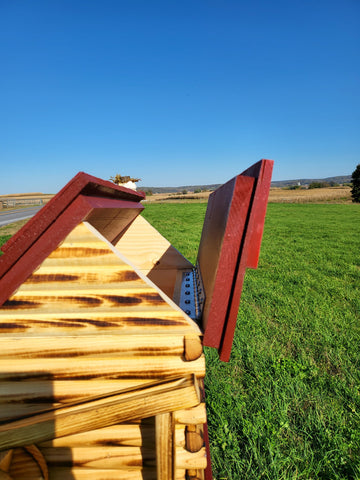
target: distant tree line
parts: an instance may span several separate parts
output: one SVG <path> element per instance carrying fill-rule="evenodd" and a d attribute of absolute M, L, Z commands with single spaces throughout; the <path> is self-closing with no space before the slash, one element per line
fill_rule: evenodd
<path fill-rule="evenodd" d="M 335 182 L 313 182 L 309 184 L 308 188 L 310 189 L 321 188 L 325 188 L 337 186 L 340 185 Z"/>
<path fill-rule="evenodd" d="M 356 168 L 352 174 L 352 190 L 351 188 L 352 201 L 356 203 L 360 203 L 360 164 L 358 164 Z"/>

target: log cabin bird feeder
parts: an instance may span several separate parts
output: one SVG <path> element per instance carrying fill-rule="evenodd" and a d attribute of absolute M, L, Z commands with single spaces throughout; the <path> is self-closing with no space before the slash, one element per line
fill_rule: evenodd
<path fill-rule="evenodd" d="M 185 258 L 141 216 L 143 194 L 80 172 L 4 245 L 0 263 L 0 479 L 101 480 L 159 480 L 212 479 L 203 382 L 206 373 L 203 345 L 217 348 L 221 361 L 229 361 L 245 270 L 257 267 L 273 164 L 271 160 L 262 160 L 210 194 L 196 265 L 192 264 Z"/>

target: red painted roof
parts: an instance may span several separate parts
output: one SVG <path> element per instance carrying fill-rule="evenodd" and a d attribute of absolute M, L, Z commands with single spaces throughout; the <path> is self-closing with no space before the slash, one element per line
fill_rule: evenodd
<path fill-rule="evenodd" d="M 83 172 L 80 172 L 71 180 L 31 219 L 2 247 L 4 254 L 0 258 L 0 305 L 2 305 L 38 266 L 81 221 L 87 220 L 91 223 L 96 223 L 104 209 L 124 209 L 129 213 L 121 218 L 114 218 L 110 228 L 108 224 L 106 232 L 99 231 L 111 241 L 140 213 L 143 207 L 140 203 L 146 196 L 141 192 L 137 192 L 104 180 L 94 177 Z"/>

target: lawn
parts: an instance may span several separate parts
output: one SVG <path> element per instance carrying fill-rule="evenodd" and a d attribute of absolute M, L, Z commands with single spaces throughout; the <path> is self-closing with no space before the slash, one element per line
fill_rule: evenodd
<path fill-rule="evenodd" d="M 214 350 L 206 348 L 207 366 L 206 384 L 210 437 L 214 475 L 215 479 L 360 479 L 360 371 L 359 367 L 360 321 L 360 205 L 269 204 L 258 270 L 247 270 L 231 361 L 221 365 Z M 188 258 L 194 263 L 206 206 L 202 204 L 174 205 L 147 205 L 144 215 Z"/>
<path fill-rule="evenodd" d="M 206 387 L 209 429 L 214 476 L 215 480 L 296 479 L 360 479 L 360 204 L 269 204 L 258 270 L 247 270 L 231 359 L 229 363 L 219 363 L 216 351 L 206 348 L 207 366 Z M 183 204 L 148 204 L 143 215 L 191 261 L 195 262 L 206 206 L 203 202 Z"/>

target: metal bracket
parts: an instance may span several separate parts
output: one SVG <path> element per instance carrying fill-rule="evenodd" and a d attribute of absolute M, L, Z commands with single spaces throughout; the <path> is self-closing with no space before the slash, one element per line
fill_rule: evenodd
<path fill-rule="evenodd" d="M 191 270 L 189 270 L 182 273 L 181 287 L 180 292 L 180 301 L 179 305 L 186 314 L 195 321 L 198 323 L 201 319 L 205 297 L 201 276 L 199 270 L 195 267 Z"/>

